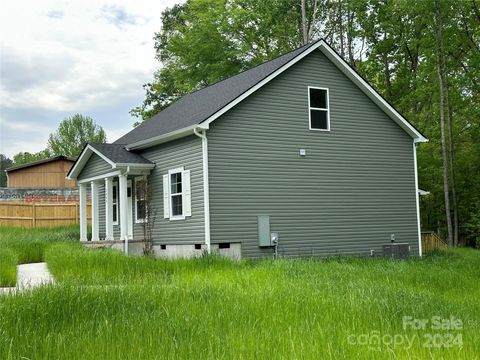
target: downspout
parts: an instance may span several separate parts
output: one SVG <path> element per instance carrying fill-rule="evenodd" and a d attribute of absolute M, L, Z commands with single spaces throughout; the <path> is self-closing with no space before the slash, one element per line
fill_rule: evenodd
<path fill-rule="evenodd" d="M 210 238 L 210 214 L 209 191 L 209 179 L 208 156 L 208 142 L 206 134 L 206 129 L 204 129 L 200 132 L 196 126 L 193 130 L 195 135 L 202 139 L 202 147 L 203 169 L 203 178 L 204 200 L 204 215 L 205 225 L 204 223 L 205 231 L 205 242 L 207 253 L 209 254 L 211 253 Z"/>

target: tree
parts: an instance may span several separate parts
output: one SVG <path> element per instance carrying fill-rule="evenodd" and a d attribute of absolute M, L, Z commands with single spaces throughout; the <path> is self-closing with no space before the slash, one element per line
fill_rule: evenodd
<path fill-rule="evenodd" d="M 11 166 L 13 165 L 13 161 L 5 155 L 4 154 L 0 154 L 0 187 L 6 187 L 7 185 L 7 177 L 5 171 L 7 169 Z"/>
<path fill-rule="evenodd" d="M 57 131 L 54 133 L 50 134 L 48 141 L 48 148 L 53 155 L 57 156 L 61 155 L 73 157 L 77 157 L 85 145 L 90 142 L 93 143 L 106 143 L 106 134 L 102 127 L 98 126 L 91 117 L 78 114 L 76 114 L 68 118 L 65 118 L 60 124 Z"/>
<path fill-rule="evenodd" d="M 48 149 L 35 153 L 24 152 L 20 152 L 14 155 L 14 165 L 18 165 L 25 164 L 49 158 L 51 155 Z"/>
<path fill-rule="evenodd" d="M 442 17 L 439 0 L 435 0 L 436 15 L 435 18 L 436 46 L 437 64 L 439 95 L 439 108 L 440 120 L 441 142 L 441 146 L 443 165 L 443 182 L 445 205 L 448 245 L 453 246 L 453 236 L 452 223 L 450 209 L 449 184 L 447 150 L 445 124 L 445 103 L 444 80 L 444 60 L 443 56 L 444 52 L 443 48 Z"/>

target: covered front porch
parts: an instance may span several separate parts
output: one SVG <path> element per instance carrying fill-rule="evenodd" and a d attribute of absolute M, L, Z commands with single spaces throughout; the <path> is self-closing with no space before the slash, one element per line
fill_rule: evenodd
<path fill-rule="evenodd" d="M 135 238 L 134 231 L 135 224 L 140 224 L 146 220 L 145 201 L 145 191 L 139 193 L 139 185 L 145 186 L 147 177 L 155 165 L 138 154 L 128 152 L 122 145 L 112 144 L 88 144 L 69 173 L 69 177 L 77 178 L 79 188 L 80 208 L 80 241 L 85 242 L 97 247 L 111 247 L 118 248 L 122 246 L 124 251 L 128 252 L 129 242 L 134 243 L 143 242 L 143 238 Z M 87 193 L 90 189 L 91 207 L 91 237 L 87 238 Z"/>

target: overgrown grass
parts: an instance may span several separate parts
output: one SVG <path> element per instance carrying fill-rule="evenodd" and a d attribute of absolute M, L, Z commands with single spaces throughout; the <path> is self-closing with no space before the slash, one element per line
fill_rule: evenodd
<path fill-rule="evenodd" d="M 18 295 L 0 298 L 0 358 L 13 359 L 21 357 L 32 358 L 105 359 L 204 358 L 219 359 L 370 358 L 421 359 L 425 358 L 474 359 L 480 355 L 480 251 L 460 249 L 424 258 L 405 261 L 347 258 L 232 262 L 215 257 L 174 261 L 129 257 L 113 251 L 85 249 L 76 244 L 56 244 L 46 250 L 46 260 L 57 281 L 57 285 Z M 454 317 L 462 321 L 461 329 L 441 330 L 431 328 L 434 315 L 446 320 Z M 430 321 L 423 330 L 403 326 L 403 316 Z M 449 334 L 454 335 L 457 342 L 451 344 Z M 429 336 L 435 337 L 435 342 L 429 342 Z M 397 343 L 389 342 L 395 335 Z M 458 345 L 459 335 L 464 346 Z"/>
<path fill-rule="evenodd" d="M 54 229 L 46 228 L 34 228 L 2 227 L 0 229 L 0 287 L 9 286 L 15 286 L 16 278 L 16 264 L 39 262 L 44 261 L 45 249 L 51 244 L 62 241 L 78 241 L 79 235 L 78 226 L 71 226 L 59 227 Z"/>
<path fill-rule="evenodd" d="M 16 280 L 16 275 L 17 255 L 12 249 L 0 247 L 0 287 L 5 286 L 15 286 Z"/>

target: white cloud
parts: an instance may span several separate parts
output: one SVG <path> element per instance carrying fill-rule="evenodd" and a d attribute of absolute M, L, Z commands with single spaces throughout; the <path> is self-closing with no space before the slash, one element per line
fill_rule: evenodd
<path fill-rule="evenodd" d="M 43 118 L 50 116 L 42 126 L 46 126 L 49 132 L 54 131 L 62 118 L 57 116 L 75 112 L 88 113 L 101 112 L 105 118 L 95 120 L 107 129 L 117 129 L 118 119 L 109 118 L 107 109 L 112 109 L 117 116 L 121 108 L 123 124 L 119 127 L 127 131 L 133 122 L 127 112 L 133 105 L 140 104 L 144 92 L 142 84 L 152 79 L 153 72 L 159 65 L 155 59 L 153 35 L 160 29 L 161 11 L 179 1 L 171 0 L 167 1 L 145 0 L 111 2 L 104 0 L 62 1 L 55 0 L 29 1 L 9 1 L 2 2 L 0 14 L 0 34 L 1 40 L 0 63 L 0 105 L 2 112 L 0 132 L 8 131 L 10 136 L 0 135 L 0 150 L 11 154 L 22 150 L 14 143 L 6 143 L 6 138 L 20 137 L 21 127 L 13 128 L 10 123 L 15 121 L 15 112 L 23 112 L 32 109 Z M 117 136 L 108 136 L 111 140 L 122 135 L 115 131 Z M 35 119 L 29 119 L 35 126 Z"/>

